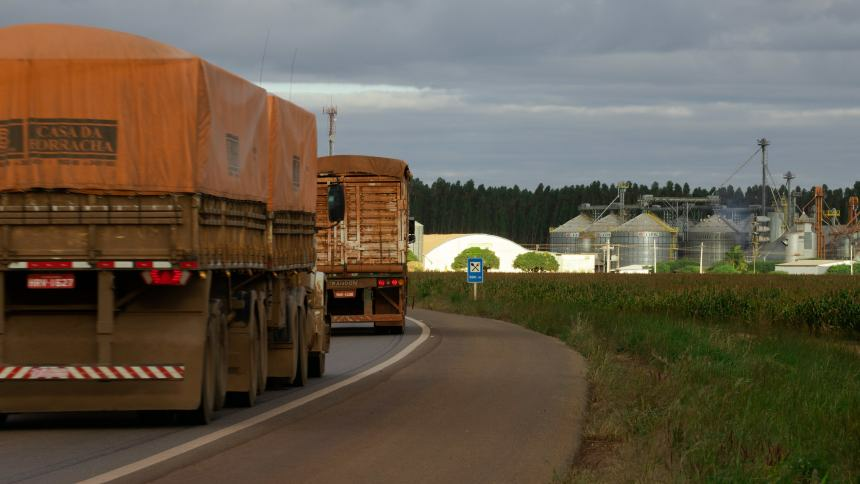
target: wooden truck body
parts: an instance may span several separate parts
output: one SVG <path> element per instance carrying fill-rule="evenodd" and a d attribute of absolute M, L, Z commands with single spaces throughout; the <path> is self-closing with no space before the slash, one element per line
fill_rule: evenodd
<path fill-rule="evenodd" d="M 408 182 L 411 176 L 406 162 L 388 158 L 348 155 L 320 157 L 317 198 L 318 227 L 317 246 L 318 269 L 326 274 L 327 307 L 332 323 L 372 323 L 381 330 L 402 332 L 405 324 L 406 300 L 408 279 L 406 266 L 409 231 Z M 336 183 L 343 187 L 345 211 L 343 221 L 335 224 L 327 223 L 328 188 Z"/>

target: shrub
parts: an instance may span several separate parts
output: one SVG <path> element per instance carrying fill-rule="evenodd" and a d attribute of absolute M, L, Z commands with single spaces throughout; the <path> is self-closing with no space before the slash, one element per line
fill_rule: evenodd
<path fill-rule="evenodd" d="M 709 272 L 717 274 L 736 274 L 740 272 L 732 263 L 728 262 L 720 262 L 711 267 L 708 271 Z"/>
<path fill-rule="evenodd" d="M 525 272 L 557 272 L 559 268 L 558 260 L 552 254 L 545 252 L 527 252 L 517 256 L 513 263 L 514 268 L 520 269 Z"/>
<path fill-rule="evenodd" d="M 848 275 L 852 272 L 848 263 L 830 267 L 826 270 L 828 274 L 835 274 Z M 856 275 L 860 274 L 860 264 L 856 263 L 854 265 L 854 274 Z"/>
<path fill-rule="evenodd" d="M 482 258 L 484 270 L 497 269 L 500 263 L 499 259 L 493 251 L 489 249 L 476 247 L 471 247 L 462 251 L 454 260 L 451 266 L 452 270 L 465 270 L 468 258 Z"/>

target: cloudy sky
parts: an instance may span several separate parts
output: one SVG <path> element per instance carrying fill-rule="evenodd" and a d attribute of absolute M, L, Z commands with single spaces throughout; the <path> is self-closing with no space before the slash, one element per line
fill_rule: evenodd
<path fill-rule="evenodd" d="M 756 138 L 771 139 L 769 158 L 774 178 L 791 169 L 801 185 L 849 186 L 860 178 L 860 3 L 856 0 L 255 0 L 236 1 L 218 0 L 0 0 L 0 24 L 59 22 L 100 26 L 139 34 L 184 48 L 256 82 L 268 30 L 269 40 L 263 71 L 264 86 L 318 114 L 321 152 L 327 149 L 322 107 L 332 101 L 340 111 L 335 152 L 376 154 L 408 159 L 416 175 L 426 181 L 442 178 L 533 188 L 539 183 L 557 186 L 601 180 L 671 181 L 710 186 L 722 184 L 756 149 Z M 756 184 L 759 168 L 752 163 L 731 180 L 735 184 Z"/>

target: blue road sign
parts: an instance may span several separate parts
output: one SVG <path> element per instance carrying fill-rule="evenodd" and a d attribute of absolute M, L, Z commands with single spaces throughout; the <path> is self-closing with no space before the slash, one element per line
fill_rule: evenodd
<path fill-rule="evenodd" d="M 483 268 L 483 258 L 469 258 L 467 261 L 467 282 L 472 283 L 483 283 L 483 277 L 484 273 Z"/>

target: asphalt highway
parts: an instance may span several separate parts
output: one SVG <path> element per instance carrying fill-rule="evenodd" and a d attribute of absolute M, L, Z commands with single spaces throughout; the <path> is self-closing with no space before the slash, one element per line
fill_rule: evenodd
<path fill-rule="evenodd" d="M 333 338 L 326 376 L 305 387 L 267 392 L 254 408 L 221 410 L 215 423 L 205 427 L 144 426 L 134 414 L 13 415 L 0 433 L 0 482 L 69 482 L 95 478 L 93 482 L 115 479 L 125 482 L 390 482 L 546 482 L 565 471 L 577 451 L 586 398 L 585 363 L 579 355 L 555 340 L 503 322 L 416 310 L 409 315 L 422 323 L 410 322 L 405 335 L 374 335 L 357 329 Z"/>

